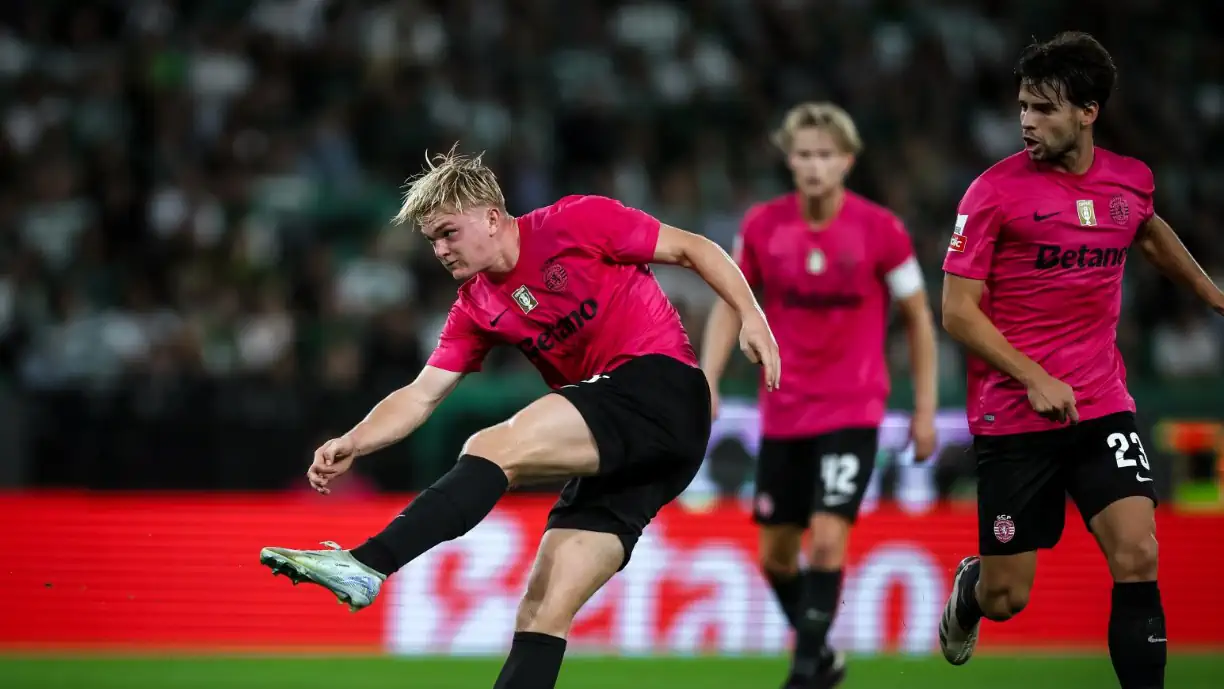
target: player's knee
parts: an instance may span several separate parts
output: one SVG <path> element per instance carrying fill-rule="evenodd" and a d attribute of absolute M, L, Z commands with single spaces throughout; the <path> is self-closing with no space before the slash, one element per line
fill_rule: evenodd
<path fill-rule="evenodd" d="M 463 454 L 478 456 L 497 464 L 506 474 L 511 483 L 524 474 L 529 464 L 530 448 L 520 439 L 515 437 L 515 433 L 505 424 L 498 424 L 479 431 L 469 437 L 462 450 Z"/>
<path fill-rule="evenodd" d="M 576 612 L 571 606 L 565 605 L 555 599 L 536 597 L 529 591 L 520 602 L 516 616 L 516 631 L 540 633 L 560 637 L 566 637 Z"/>
<path fill-rule="evenodd" d="M 1153 535 L 1149 534 L 1143 537 L 1126 540 L 1118 545 L 1108 556 L 1110 570 L 1114 580 L 1119 582 L 1152 581 L 1156 579 L 1158 567 L 1158 543 Z"/>
<path fill-rule="evenodd" d="M 1008 620 L 1021 612 L 1028 604 L 1031 590 L 1029 586 L 1009 582 L 993 584 L 988 584 L 984 581 L 979 581 L 978 590 L 979 603 L 986 618 L 996 622 Z"/>
<path fill-rule="evenodd" d="M 763 574 L 769 579 L 785 579 L 797 575 L 799 570 L 797 557 L 788 558 L 777 554 L 761 553 L 759 557 L 759 566 Z"/>
<path fill-rule="evenodd" d="M 759 545 L 758 562 L 762 571 L 767 577 L 784 579 L 798 574 L 799 568 L 799 538 L 791 538 L 784 534 L 774 537 L 763 533 Z"/>
<path fill-rule="evenodd" d="M 848 536 L 848 524 L 838 517 L 833 520 L 813 521 L 810 537 L 810 565 L 817 569 L 828 571 L 839 569 L 843 567 Z"/>

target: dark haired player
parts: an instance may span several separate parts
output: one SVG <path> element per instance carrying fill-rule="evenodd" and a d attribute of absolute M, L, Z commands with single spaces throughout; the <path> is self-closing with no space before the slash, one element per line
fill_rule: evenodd
<path fill-rule="evenodd" d="M 1035 575 L 1038 549 L 1053 548 L 1064 530 L 1065 494 L 1069 494 L 1105 556 L 1114 581 L 1107 642 L 1121 689 L 1161 689 L 1167 653 L 1164 615 L 1158 585 L 1152 474 L 1134 419 L 1135 404 L 1127 389 L 1125 367 L 1115 344 L 1124 264 L 1134 246 L 1164 274 L 1184 285 L 1217 311 L 1224 313 L 1224 295 L 1204 273 L 1167 224 L 1153 210 L 1154 175 L 1143 162 L 1093 146 L 1093 126 L 1113 91 L 1117 71 L 1109 54 L 1091 35 L 1065 32 L 1046 43 L 1028 46 L 1015 66 L 1024 151 L 995 164 L 970 186 L 961 202 L 944 268 L 943 325 L 972 354 L 968 371 L 968 416 L 978 463 L 979 557 L 968 557 L 959 565 L 939 630 L 943 655 L 955 665 L 966 663 L 974 651 L 981 617 L 1002 623 L 1026 606 Z"/>
<path fill-rule="evenodd" d="M 771 388 L 780 375 L 776 343 L 746 281 L 729 257 L 709 240 L 662 224 L 647 214 L 604 197 L 572 196 L 517 218 L 509 215 L 494 174 L 477 160 L 449 156 L 412 184 L 399 220 L 419 226 L 441 262 L 462 284 L 436 349 L 417 380 L 387 397 L 354 429 L 318 449 L 307 476 L 321 493 L 359 457 L 402 439 L 423 423 L 466 373 L 478 370 L 486 353 L 495 343 L 517 346 L 554 390 L 504 422 L 473 434 L 451 471 L 417 496 L 383 531 L 351 551 L 263 548 L 260 561 L 277 572 L 326 587 L 355 610 L 372 603 L 386 578 L 439 543 L 463 536 L 488 515 L 513 482 L 571 477 L 551 515 L 517 615 L 512 648 L 495 686 L 499 689 L 549 689 L 556 684 L 570 626 L 581 606 L 627 563 L 647 523 L 689 485 L 703 461 L 711 428 L 710 392 L 678 315 L 648 268 L 650 263 L 679 264 L 694 270 L 745 319 L 740 340 L 750 357 L 763 364 Z"/>

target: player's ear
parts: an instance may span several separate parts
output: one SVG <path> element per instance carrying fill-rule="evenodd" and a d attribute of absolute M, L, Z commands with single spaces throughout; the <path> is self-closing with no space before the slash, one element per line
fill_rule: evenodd
<path fill-rule="evenodd" d="M 1089 102 L 1080 109 L 1080 117 L 1081 125 L 1086 126 L 1093 125 L 1098 116 L 1100 109 L 1099 104 L 1094 102 Z"/>

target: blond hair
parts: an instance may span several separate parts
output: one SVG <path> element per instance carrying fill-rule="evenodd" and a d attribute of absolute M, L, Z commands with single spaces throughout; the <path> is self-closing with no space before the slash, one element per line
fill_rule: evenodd
<path fill-rule="evenodd" d="M 832 134 L 842 152 L 856 155 L 862 151 L 863 145 L 857 128 L 849 114 L 839 106 L 828 102 L 806 102 L 793 107 L 785 116 L 782 126 L 773 133 L 772 140 L 783 152 L 789 152 L 796 133 L 801 129 L 810 128 L 824 129 Z"/>
<path fill-rule="evenodd" d="M 492 170 L 482 163 L 483 153 L 472 157 L 457 153 L 456 143 L 448 153 L 431 156 L 426 152 L 426 167 L 422 172 L 407 181 L 401 208 L 392 221 L 396 224 L 410 223 L 420 227 L 438 213 L 462 213 L 467 209 L 484 206 L 495 207 L 505 212 L 504 195 Z"/>

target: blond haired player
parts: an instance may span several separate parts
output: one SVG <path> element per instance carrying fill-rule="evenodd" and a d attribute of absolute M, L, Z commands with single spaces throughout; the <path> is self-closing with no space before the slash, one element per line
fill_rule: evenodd
<path fill-rule="evenodd" d="M 796 191 L 752 207 L 744 218 L 735 257 L 750 285 L 761 291 L 765 312 L 776 334 L 786 367 L 780 391 L 761 395 L 762 439 L 756 478 L 755 520 L 760 524 L 760 563 L 797 637 L 787 689 L 835 687 L 845 676 L 844 656 L 827 648 L 827 636 L 837 611 L 848 538 L 873 471 L 878 434 L 890 388 L 884 347 L 891 303 L 897 303 L 909 338 L 915 395 L 911 434 L 917 459 L 933 453 L 935 441 L 936 374 L 934 329 L 922 275 L 905 228 L 893 213 L 845 189 L 845 179 L 863 145 L 848 113 L 830 103 L 805 103 L 792 108 L 774 137 L 793 175 Z M 735 308 L 720 300 L 709 317 L 701 361 L 715 391 L 740 326 Z M 800 541 L 806 529 L 811 534 L 807 569 L 799 570 Z"/>
<path fill-rule="evenodd" d="M 647 523 L 690 484 L 703 459 L 712 423 L 709 390 L 679 317 L 652 275 L 650 263 L 680 264 L 697 272 L 742 318 L 739 341 L 749 357 L 762 364 L 769 387 L 776 387 L 780 371 L 777 345 L 744 277 L 725 253 L 711 241 L 660 223 L 645 213 L 601 196 L 570 196 L 519 217 L 509 215 L 495 175 L 479 159 L 444 155 L 410 186 L 397 221 L 419 228 L 442 264 L 462 285 L 435 350 L 418 379 L 387 397 L 348 433 L 319 447 L 307 475 L 322 494 L 356 459 L 403 439 L 421 425 L 467 373 L 477 371 L 491 346 L 514 345 L 533 363 L 553 390 L 507 420 L 470 436 L 452 470 L 416 497 L 384 530 L 353 550 L 262 549 L 260 561 L 279 573 L 324 586 L 356 610 L 372 603 L 386 577 L 438 544 L 464 535 L 489 514 L 511 484 L 538 479 L 570 478 L 552 512 L 518 613 L 511 651 L 495 686 L 499 689 L 547 689 L 555 685 L 572 620 L 584 603 L 627 563 Z"/>

